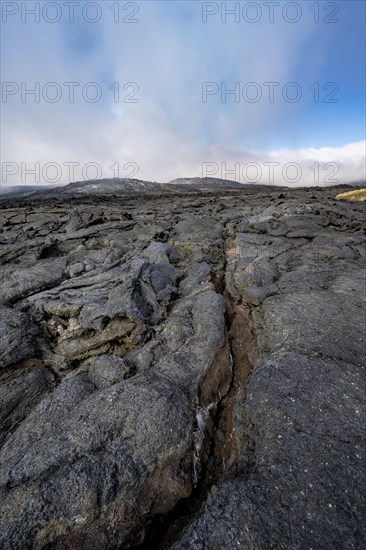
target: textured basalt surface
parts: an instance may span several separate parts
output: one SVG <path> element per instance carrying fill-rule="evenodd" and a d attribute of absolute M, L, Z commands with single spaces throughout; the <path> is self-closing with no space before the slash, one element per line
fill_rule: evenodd
<path fill-rule="evenodd" d="M 334 196 L 343 189 L 261 190 L 177 191 L 173 194 L 54 196 L 14 198 L 1 201 L 0 380 L 1 411 L 0 458 L 0 548 L 5 549 L 95 549 L 120 548 L 229 549 L 360 549 L 366 547 L 365 515 L 365 265 L 364 204 L 335 201 Z"/>

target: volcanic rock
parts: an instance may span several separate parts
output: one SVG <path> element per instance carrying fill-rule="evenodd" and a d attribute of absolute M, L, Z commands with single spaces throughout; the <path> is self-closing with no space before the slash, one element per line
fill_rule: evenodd
<path fill-rule="evenodd" d="M 244 188 L 192 181 L 188 191 L 179 181 L 159 190 L 133 182 L 133 192 L 90 192 L 91 185 L 76 184 L 63 191 L 1 199 L 0 388 L 1 403 L 0 462 L 0 545 L 1 549 L 170 548 L 179 549 L 364 548 L 366 544 L 364 485 L 366 481 L 365 454 L 365 215 L 363 203 L 334 200 L 345 188 L 311 189 Z"/>

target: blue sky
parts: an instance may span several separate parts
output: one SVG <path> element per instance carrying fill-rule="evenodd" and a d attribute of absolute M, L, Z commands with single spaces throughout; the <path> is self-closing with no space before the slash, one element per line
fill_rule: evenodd
<path fill-rule="evenodd" d="M 341 166 L 342 181 L 364 178 L 365 103 L 365 4 L 362 0 L 273 2 L 273 22 L 269 21 L 269 7 L 263 2 L 202 2 L 195 0 L 120 2 L 106 0 L 92 3 L 84 0 L 77 3 L 73 23 L 64 1 L 52 2 L 59 7 L 41 11 L 47 2 L 39 2 L 39 21 L 25 10 L 37 9 L 37 2 L 2 2 L 2 27 L 2 96 L 2 161 L 19 165 L 78 162 L 82 166 L 89 162 L 99 163 L 103 170 L 103 177 L 111 177 L 110 165 L 132 163 L 138 165 L 138 178 L 164 181 L 177 177 L 201 175 L 203 163 L 264 162 L 274 158 L 280 162 L 338 162 Z M 102 96 L 95 104 L 86 100 L 80 91 L 90 82 L 96 82 Z M 14 177 L 7 176 L 3 183 L 35 183 L 31 178 L 14 169 Z M 47 95 L 49 82 L 55 82 L 61 91 L 60 100 L 52 104 Z M 38 103 L 29 95 L 21 98 L 21 87 L 33 88 L 39 83 L 41 94 Z M 300 89 L 302 98 L 295 102 L 284 101 L 282 94 L 287 90 L 290 95 Z M 66 82 L 77 82 L 74 102 L 70 104 Z M 230 94 L 223 102 L 220 91 L 239 87 L 239 99 Z M 205 83 L 219 90 L 201 101 Z M 276 82 L 274 102 L 268 100 L 268 82 Z M 120 89 L 119 103 L 110 87 L 117 81 Z M 263 95 L 257 103 L 248 101 L 257 89 Z M 64 169 L 60 182 L 67 183 L 68 177 Z M 235 16 L 224 13 L 239 6 Z M 119 22 L 113 17 L 118 3 Z M 91 22 L 96 13 L 100 18 L 96 23 Z M 305 176 L 300 182 L 310 185 Z M 327 96 L 337 102 L 325 102 Z M 46 85 L 46 99 L 41 95 Z M 58 13 L 61 20 L 52 22 Z M 127 103 L 129 96 L 137 102 Z M 314 100 L 318 88 L 319 100 Z"/>

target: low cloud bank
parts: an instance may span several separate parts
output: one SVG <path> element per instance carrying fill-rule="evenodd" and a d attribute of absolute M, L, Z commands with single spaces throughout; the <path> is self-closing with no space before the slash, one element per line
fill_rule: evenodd
<path fill-rule="evenodd" d="M 362 141 L 335 148 L 328 147 L 320 148 L 283 149 L 272 152 L 260 152 L 227 148 L 222 146 L 209 147 L 201 150 L 166 140 L 158 140 L 151 145 L 132 140 L 128 147 L 126 143 L 123 163 L 119 161 L 118 150 L 109 149 L 114 155 L 107 154 L 107 147 L 101 148 L 100 154 L 92 154 L 81 147 L 80 153 L 76 144 L 71 144 L 69 152 L 63 148 L 50 150 L 43 142 L 14 143 L 14 151 L 18 150 L 23 152 L 21 159 L 12 158 L 2 163 L 2 186 L 23 185 L 65 185 L 72 181 L 120 177 L 165 182 L 182 177 L 212 177 L 233 180 L 243 183 L 267 184 L 293 187 L 306 186 L 329 186 L 347 183 L 362 183 L 366 180 L 365 159 L 366 142 Z"/>

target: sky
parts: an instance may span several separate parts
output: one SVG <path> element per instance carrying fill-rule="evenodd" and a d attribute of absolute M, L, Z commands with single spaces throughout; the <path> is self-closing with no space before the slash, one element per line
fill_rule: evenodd
<path fill-rule="evenodd" d="M 296 2 L 278 1 L 204 2 L 192 0 L 99 1 L 2 1 L 1 8 L 1 46 L 2 114 L 1 141 L 2 185 L 66 183 L 77 180 L 120 176 L 163 182 L 176 178 L 214 176 L 249 183 L 269 183 L 294 186 L 328 185 L 365 180 L 365 2 L 358 0 L 324 1 L 300 0 Z"/>

